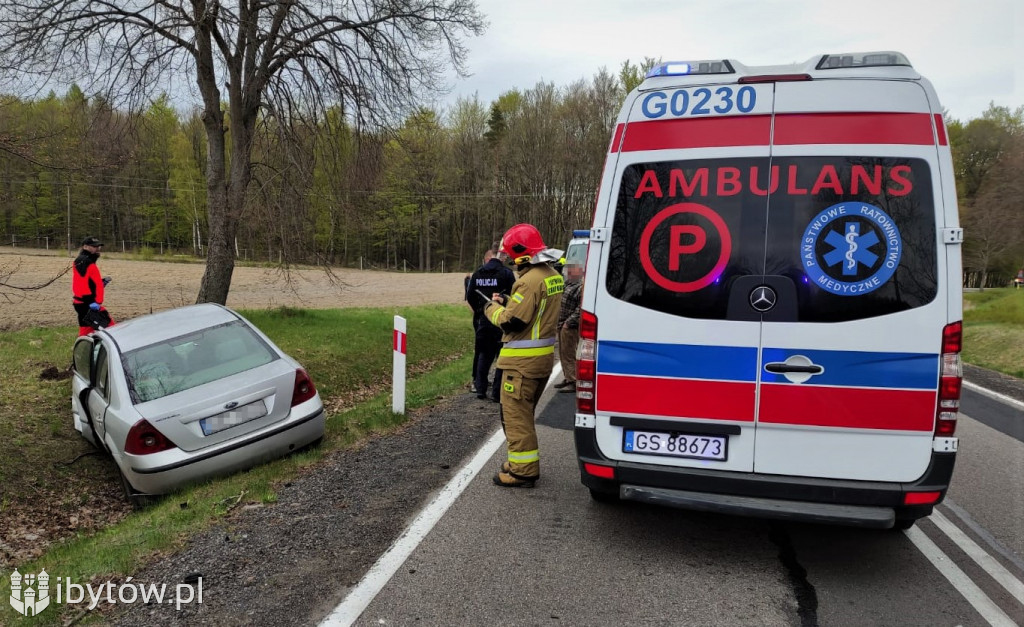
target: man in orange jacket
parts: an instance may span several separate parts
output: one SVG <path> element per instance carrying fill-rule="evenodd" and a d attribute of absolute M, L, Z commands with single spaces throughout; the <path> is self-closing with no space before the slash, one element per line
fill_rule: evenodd
<path fill-rule="evenodd" d="M 112 326 L 114 322 L 103 306 L 104 288 L 111 279 L 102 277 L 96 263 L 100 255 L 103 244 L 99 239 L 90 236 L 83 240 L 81 250 L 73 265 L 72 278 L 73 306 L 77 314 L 79 323 L 79 336 L 87 335 L 101 326 L 106 327 Z"/>

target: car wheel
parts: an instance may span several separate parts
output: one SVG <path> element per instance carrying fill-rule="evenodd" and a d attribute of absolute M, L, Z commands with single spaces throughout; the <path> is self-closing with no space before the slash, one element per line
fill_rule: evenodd
<path fill-rule="evenodd" d="M 604 492 L 590 488 L 590 494 L 592 499 L 600 503 L 614 503 L 619 501 L 618 495 L 614 493 Z"/>
<path fill-rule="evenodd" d="M 904 531 L 910 529 L 916 523 L 916 519 L 896 519 L 896 520 L 892 529 L 896 531 Z"/>

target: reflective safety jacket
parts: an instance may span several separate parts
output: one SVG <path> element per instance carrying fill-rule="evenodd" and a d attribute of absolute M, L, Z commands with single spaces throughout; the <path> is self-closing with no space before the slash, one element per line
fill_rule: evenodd
<path fill-rule="evenodd" d="M 503 344 L 497 363 L 498 368 L 517 371 L 527 378 L 541 378 L 549 376 L 554 364 L 554 347 L 557 331 L 557 323 L 564 284 L 562 276 L 547 263 L 523 267 L 505 306 L 492 301 L 485 307 L 485 314 L 488 320 L 503 331 Z"/>
<path fill-rule="evenodd" d="M 95 302 L 102 304 L 104 296 L 104 286 L 100 272 L 95 262 L 98 257 L 83 250 L 74 261 L 72 273 L 72 280 L 73 302 L 88 304 Z"/>

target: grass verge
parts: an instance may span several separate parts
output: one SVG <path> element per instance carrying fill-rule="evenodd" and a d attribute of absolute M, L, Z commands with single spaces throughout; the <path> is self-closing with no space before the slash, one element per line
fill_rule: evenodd
<path fill-rule="evenodd" d="M 204 529 L 240 505 L 276 501 L 275 484 L 286 481 L 334 450 L 348 445 L 370 433 L 385 431 L 405 421 L 391 412 L 390 385 L 393 314 L 397 313 L 408 319 L 408 359 L 410 374 L 406 399 L 411 410 L 460 390 L 467 381 L 471 357 L 472 333 L 465 307 L 433 306 L 384 311 L 377 309 L 245 311 L 245 315 L 309 370 L 329 410 L 324 444 L 319 448 L 284 458 L 236 475 L 198 485 L 166 497 L 146 509 L 124 515 L 117 522 L 67 535 L 33 560 L 16 564 L 22 573 L 37 573 L 44 569 L 53 577 L 69 577 L 77 584 L 122 580 L 156 557 L 179 548 L 188 537 Z M 89 447 L 71 427 L 68 409 L 70 381 L 36 383 L 38 370 L 44 359 L 69 360 L 71 329 L 28 330 L 0 339 L 0 350 L 9 349 L 4 379 L 18 382 L 0 404 L 0 431 L 15 432 L 20 424 L 31 422 L 31 432 L 16 442 L 0 438 L 0 459 L 8 459 L 8 448 L 20 452 L 24 459 L 44 459 L 57 439 L 65 457 Z M 37 473 L 31 467 L 16 469 L 4 463 L 4 472 L 19 474 L 6 484 L 26 486 L 25 491 L 10 495 L 7 518 L 20 514 L 19 502 L 33 499 L 32 481 L 52 497 L 60 495 L 60 483 L 68 481 L 69 471 Z M 87 461 L 100 470 L 74 485 L 73 494 L 101 485 L 117 487 L 111 461 L 94 456 Z M 81 607 L 67 606 L 40 615 L 41 625 L 70 619 Z M 10 596 L 9 577 L 0 578 L 0 599 Z M 15 613 L 0 610 L 0 624 Z M 68 507 L 74 512 L 77 501 L 71 500 Z"/>
<path fill-rule="evenodd" d="M 1024 379 L 1024 290 L 1002 288 L 964 294 L 964 342 L 963 357 L 966 362 Z"/>

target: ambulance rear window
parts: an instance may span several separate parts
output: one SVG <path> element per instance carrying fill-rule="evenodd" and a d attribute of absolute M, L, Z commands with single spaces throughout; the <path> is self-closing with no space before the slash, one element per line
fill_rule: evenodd
<path fill-rule="evenodd" d="M 689 318 L 751 320 L 761 315 L 751 309 L 747 293 L 767 274 L 788 285 L 779 298 L 795 302 L 780 302 L 773 321 L 837 322 L 884 315 L 928 304 L 937 294 L 937 234 L 930 171 L 924 160 L 900 158 L 806 156 L 802 157 L 712 159 L 632 164 L 623 171 L 612 229 L 606 287 L 613 297 L 650 309 Z"/>

